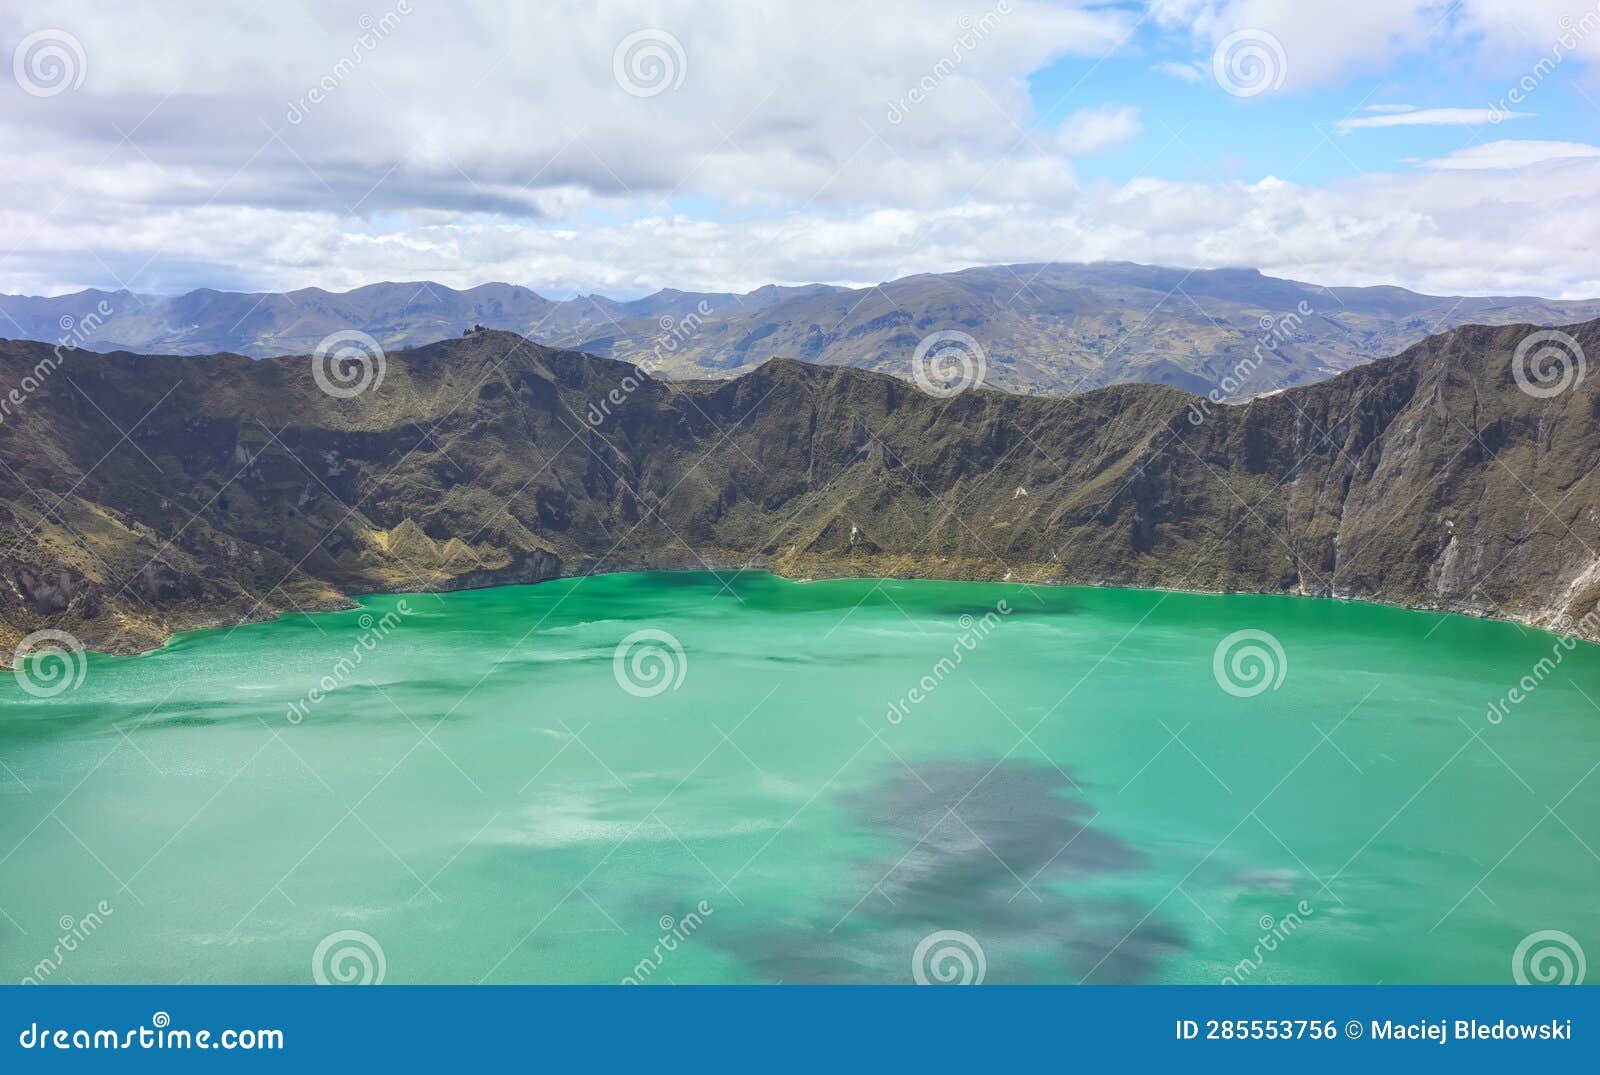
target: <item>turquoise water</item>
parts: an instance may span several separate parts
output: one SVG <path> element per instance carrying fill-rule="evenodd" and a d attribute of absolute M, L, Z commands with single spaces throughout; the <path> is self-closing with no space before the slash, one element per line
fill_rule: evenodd
<path fill-rule="evenodd" d="M 81 685 L 45 699 L 0 684 L 0 977 L 70 982 L 311 982 L 316 975 L 407 982 L 900 982 L 951 975 L 995 982 L 1507 982 L 1522 939 L 1552 929 L 1600 955 L 1600 649 L 1507 624 L 1323 600 L 858 579 L 804 584 L 749 574 L 613 575 L 467 593 L 366 598 L 361 610 L 186 634 L 156 654 L 88 658 Z M 1264 661 L 1214 662 L 1219 642 L 1248 629 Z M 1555 651 L 1527 698 L 1489 720 L 1490 706 Z M 617 662 L 620 642 L 648 634 Z"/>

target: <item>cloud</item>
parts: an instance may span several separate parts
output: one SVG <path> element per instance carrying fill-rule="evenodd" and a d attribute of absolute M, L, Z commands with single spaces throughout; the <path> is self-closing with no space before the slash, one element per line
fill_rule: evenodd
<path fill-rule="evenodd" d="M 1065 152 L 1072 155 L 1089 155 L 1101 152 L 1132 140 L 1142 132 L 1138 107 L 1106 105 L 1075 112 L 1064 121 L 1057 132 L 1059 142 Z"/>
<path fill-rule="evenodd" d="M 1372 104 L 1364 107 L 1363 111 L 1370 113 L 1385 114 L 1392 114 L 1412 112 L 1416 111 L 1415 106 L 1407 104 Z"/>
<path fill-rule="evenodd" d="M 1059 156 L 1016 138 L 1029 110 L 1027 75 L 1063 57 L 1103 58 L 1130 35 L 1135 16 L 1111 7 L 1012 0 L 981 10 L 965 0 L 892 0 L 865 6 L 843 0 L 764 8 L 716 3 L 580 3 L 435 5 L 413 0 L 342 0 L 280 12 L 270 5 L 246 16 L 216 5 L 148 9 L 122 4 L 20 0 L 0 12 L 0 41 L 15 41 L 37 26 L 58 26 L 81 41 L 87 74 L 80 89 L 41 100 L 0 79 L 0 147 L 49 162 L 52 171 L 153 172 L 140 185 L 148 202 L 323 210 L 359 217 L 417 209 L 534 217 L 616 209 L 616 201 L 696 196 L 767 205 L 860 202 L 895 187 L 906 205 L 930 205 L 962 198 L 979 182 L 1071 186 L 1071 170 Z M 668 77 L 660 87 L 648 85 L 650 60 L 662 59 Z M 641 32 L 646 40 L 634 51 L 617 51 Z"/>
<path fill-rule="evenodd" d="M 1532 113 L 1510 112 L 1484 108 L 1435 108 L 1344 119 L 1335 124 L 1337 131 L 1346 134 L 1358 129 L 1380 128 L 1404 126 L 1478 126 L 1496 123 L 1510 119 L 1531 118 Z"/>
<path fill-rule="evenodd" d="M 1600 33 L 1595 32 L 1595 4 L 1590 0 L 1467 0 L 1456 13 L 1460 21 L 1459 32 L 1473 40 L 1486 58 L 1500 57 L 1514 63 L 1533 57 L 1551 58 L 1559 62 L 1568 57 L 1591 60 L 1600 59 Z M 1517 70 L 1518 77 L 1528 72 Z"/>
<path fill-rule="evenodd" d="M 1442 26 L 1434 2 L 1385 4 L 1352 19 L 1348 0 L 1153 0 L 1143 25 L 1128 4 L 977 0 L 832 0 L 761 7 L 710 2 L 521 5 L 477 0 L 447 7 L 410 0 L 345 0 L 234 11 L 211 4 L 146 8 L 103 0 L 11 0 L 0 7 L 0 42 L 10 45 L 43 26 L 77 37 L 87 62 L 81 87 L 41 99 L 1 74 L 0 292 L 54 293 L 91 285 L 168 292 L 199 286 L 348 288 L 377 280 L 432 278 L 457 287 L 504 279 L 558 295 L 598 291 L 626 297 L 667 286 L 720 290 L 819 280 L 854 284 L 987 262 L 1117 258 L 1200 266 L 1243 265 L 1328 283 L 1391 283 L 1446 292 L 1600 293 L 1597 272 L 1577 253 L 1600 242 L 1596 161 L 1544 158 L 1542 150 L 1461 151 L 1419 170 L 1318 185 L 1134 178 L 1080 183 L 1071 159 L 1136 137 L 1141 114 L 1105 100 L 1088 78 L 1060 108 L 1031 96 L 1029 78 L 1057 61 L 1105 77 L 1104 57 L 1133 58 L 1135 68 L 1192 46 L 1194 62 L 1156 62 L 1159 73 L 1192 82 L 1211 79 L 1214 43 L 1241 27 L 1262 26 L 1284 45 L 1287 94 L 1407 60 L 1426 72 L 1468 55 L 1513 85 L 1558 32 L 1561 5 L 1532 0 L 1538 20 L 1514 34 L 1516 3 L 1469 0 Z M 668 76 L 656 93 L 616 50 L 645 29 Z M 1185 164 L 1217 155 L 1203 124 L 1174 124 L 1169 152 Z M 1445 111 L 1378 104 L 1352 122 L 1417 123 Z M 1491 158 L 1513 175 L 1507 184 L 1466 167 Z M 1247 121 L 1224 95 L 1195 93 Z"/>
<path fill-rule="evenodd" d="M 1173 77 L 1192 84 L 1202 82 L 1207 76 L 1206 71 L 1199 63 L 1186 63 L 1170 61 L 1163 61 L 1153 65 L 1150 70 Z"/>
<path fill-rule="evenodd" d="M 383 279 L 432 279 L 459 288 L 497 280 L 524 284 L 556 297 L 597 292 L 630 298 L 667 286 L 696 290 L 747 290 L 769 282 L 868 284 L 912 273 L 948 271 L 976 264 L 1063 260 L 1125 260 L 1196 267 L 1255 266 L 1267 273 L 1327 284 L 1397 284 L 1440 294 L 1539 294 L 1572 298 L 1600 295 L 1600 275 L 1587 251 L 1600 248 L 1600 159 L 1567 159 L 1516 167 L 1486 188 L 1481 172 L 1445 169 L 1374 175 L 1317 187 L 1273 179 L 1252 183 L 1143 179 L 1081 188 L 1055 203 L 1021 203 L 978 190 L 974 198 L 945 206 L 854 210 L 821 206 L 711 220 L 664 210 L 573 225 L 482 218 L 396 219 L 386 228 L 357 227 L 338 213 L 220 205 L 152 208 L 130 222 L 116 202 L 73 198 L 76 212 L 47 217 L 51 201 L 0 211 L 0 234 L 27 238 L 28 257 L 0 262 L 0 292 L 60 291 L 97 283 L 107 267 L 151 290 L 180 290 L 201 285 L 280 290 L 312 285 L 339 291 Z"/>
<path fill-rule="evenodd" d="M 1281 51 L 1282 92 L 1292 93 L 1331 84 L 1355 72 L 1381 69 L 1399 53 L 1424 46 L 1438 17 L 1430 2 L 1397 2 L 1362 5 L 1357 15 L 1347 0 L 1149 0 L 1148 11 L 1157 26 L 1186 33 L 1205 49 L 1204 62 L 1210 70 L 1211 50 L 1231 34 L 1241 31 L 1267 36 Z"/>
<path fill-rule="evenodd" d="M 1519 169 L 1547 161 L 1600 157 L 1600 147 L 1582 143 L 1555 141 L 1516 140 L 1502 140 L 1463 148 L 1443 157 L 1424 162 L 1426 167 L 1444 170 Z"/>
<path fill-rule="evenodd" d="M 1147 11 L 1156 27 L 1185 34 L 1206 51 L 1201 58 L 1209 68 L 1210 50 L 1230 34 L 1244 30 L 1268 35 L 1282 48 L 1284 76 L 1281 92 L 1292 93 L 1336 85 L 1354 75 L 1393 71 L 1410 57 L 1437 74 L 1468 63 L 1481 72 L 1497 72 L 1508 76 L 1508 85 L 1532 71 L 1539 60 L 1560 64 L 1565 58 L 1600 60 L 1600 33 L 1593 31 L 1594 0 L 1387 0 L 1381 3 L 1350 4 L 1349 0 L 1148 0 Z"/>

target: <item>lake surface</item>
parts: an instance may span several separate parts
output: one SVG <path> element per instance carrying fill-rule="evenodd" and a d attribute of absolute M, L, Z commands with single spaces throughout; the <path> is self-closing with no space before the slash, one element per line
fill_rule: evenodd
<path fill-rule="evenodd" d="M 1511 982 L 1515 955 L 1533 978 L 1559 971 L 1566 942 L 1600 951 L 1600 649 L 1507 624 L 1332 601 L 984 584 L 858 580 L 802 583 L 751 573 L 615 575 L 464 593 L 365 598 L 362 609 L 189 634 L 147 656 L 87 659 L 81 684 L 43 699 L 0 681 L 0 976 L 62 982 L 652 982 L 1219 982 Z M 1536 677 L 1520 703 L 1505 700 L 1523 676 Z"/>

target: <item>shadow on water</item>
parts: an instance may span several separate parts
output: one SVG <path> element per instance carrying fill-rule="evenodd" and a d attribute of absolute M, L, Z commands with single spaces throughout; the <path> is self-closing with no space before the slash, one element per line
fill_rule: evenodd
<path fill-rule="evenodd" d="M 911 981 L 913 954 L 920 939 L 938 930 L 958 930 L 972 936 L 985 951 L 988 982 L 1003 983 L 1046 982 L 1128 983 L 1148 980 L 1162 958 L 1187 950 L 1178 928 L 1129 899 L 1087 894 L 1094 879 L 1145 870 L 1145 859 L 1134 846 L 1093 826 L 1095 814 L 1069 776 L 1047 766 L 1006 762 L 935 762 L 911 772 L 896 766 L 872 786 L 843 795 L 839 801 L 862 831 L 881 837 L 886 850 L 858 864 L 859 897 L 828 907 L 795 927 L 722 932 L 723 944 L 767 980 L 789 983 L 890 983 Z"/>

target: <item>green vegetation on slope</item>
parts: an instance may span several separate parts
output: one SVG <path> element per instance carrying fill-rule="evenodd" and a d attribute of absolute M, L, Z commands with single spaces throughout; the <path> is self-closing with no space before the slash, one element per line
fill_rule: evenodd
<path fill-rule="evenodd" d="M 1051 264 L 988 267 L 907 277 L 860 290 L 829 286 L 764 287 L 742 295 L 667 290 L 627 303 L 593 295 L 553 302 L 524 287 L 490 283 L 461 292 L 430 282 L 376 284 L 339 294 L 312 288 L 285 294 L 247 294 L 202 290 L 172 297 L 89 291 L 53 298 L 0 297 L 0 312 L 20 336 L 54 343 L 61 337 L 63 317 L 94 326 L 83 346 L 97 350 L 200 355 L 227 351 L 258 357 L 312 353 L 329 334 L 353 328 L 369 333 L 388 349 L 425 344 L 484 324 L 552 345 L 637 363 L 659 375 L 678 378 L 734 376 L 777 356 L 909 375 L 910 356 L 929 333 L 954 329 L 971 335 L 985 351 L 988 387 L 1028 394 L 1065 394 L 1123 382 L 1161 383 L 1204 394 L 1227 382 L 1222 395 L 1239 398 L 1325 379 L 1377 356 L 1395 353 L 1434 333 L 1464 324 L 1571 323 L 1600 317 L 1600 301 L 1425 296 L 1396 287 L 1331 288 L 1269 277 L 1247 269 L 1187 270 L 1121 263 Z"/>
<path fill-rule="evenodd" d="M 341 605 L 350 593 L 463 588 L 606 570 L 762 566 L 793 575 L 881 575 L 1030 580 L 1331 595 L 1468 611 L 1567 628 L 1594 607 L 1600 535 L 1600 396 L 1591 379 L 1547 400 L 1520 391 L 1510 367 L 1526 328 L 1463 328 L 1323 383 L 1204 412 L 1197 397 L 1163 385 L 1121 385 L 1060 399 L 974 390 L 943 400 L 884 374 L 777 359 L 729 381 L 674 382 L 637 377 L 633 366 L 489 331 L 389 354 L 380 386 L 346 400 L 318 390 L 310 358 L 164 357 L 73 352 L 0 422 L 0 644 L 45 626 L 71 630 L 91 645 L 125 651 L 154 646 L 175 629 Z M 42 344 L 0 341 L 0 384 L 19 385 L 52 352 Z M 1592 353 L 1600 353 L 1600 322 L 1570 329 Z"/>

